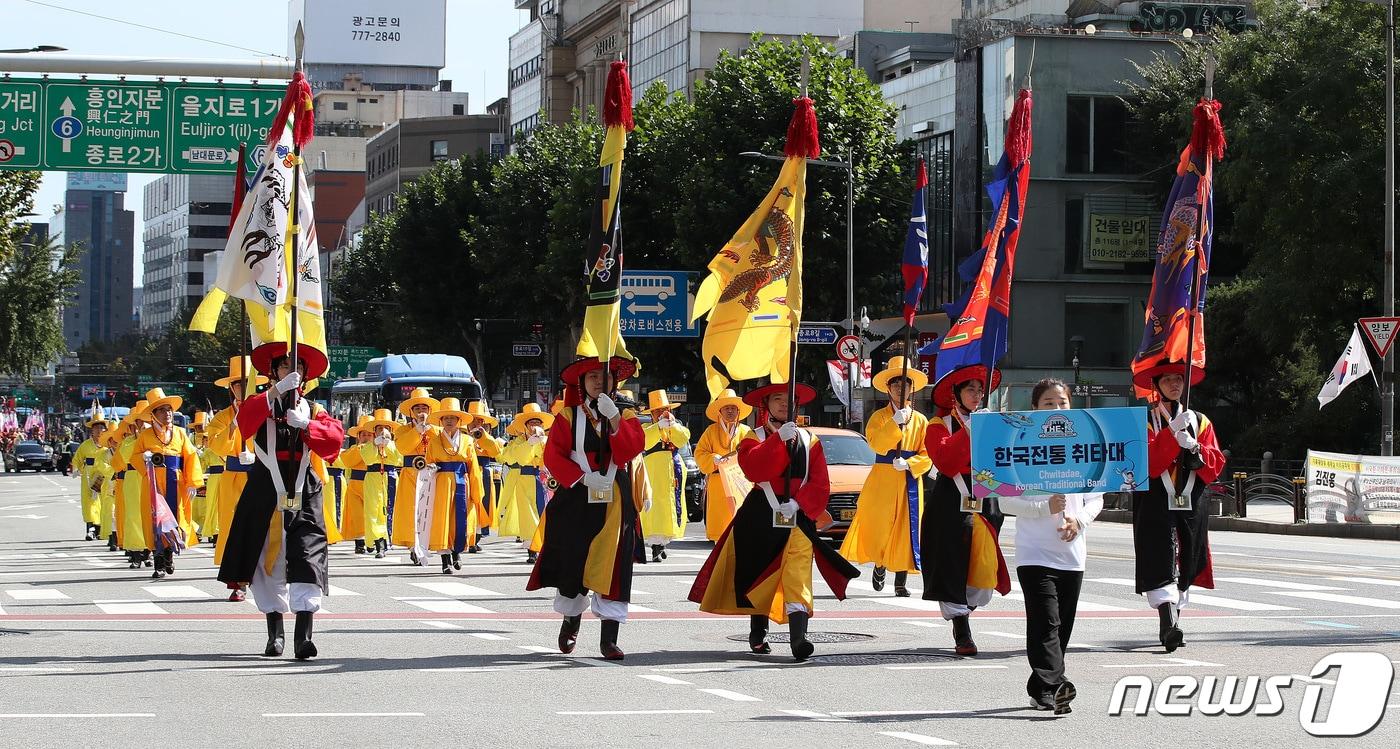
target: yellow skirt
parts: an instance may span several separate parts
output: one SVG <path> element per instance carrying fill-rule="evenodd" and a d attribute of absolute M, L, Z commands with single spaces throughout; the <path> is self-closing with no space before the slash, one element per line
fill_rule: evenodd
<path fill-rule="evenodd" d="M 902 485 L 891 482 L 881 482 L 881 486 L 875 487 L 868 486 L 859 497 L 855 515 L 840 548 L 840 554 L 853 564 L 872 563 L 893 572 L 916 572 L 910 529 L 909 503 Z"/>
<path fill-rule="evenodd" d="M 100 524 L 100 498 L 98 494 L 93 493 L 90 487 L 88 477 L 85 473 L 80 480 L 82 483 L 80 501 L 81 514 L 85 523 L 92 524 Z"/>
<path fill-rule="evenodd" d="M 215 549 L 214 564 L 221 564 L 229 530 L 232 524 L 233 515 L 247 481 L 247 472 L 225 470 L 222 474 L 218 475 L 217 504 L 216 511 L 217 517 L 218 541 Z"/>
<path fill-rule="evenodd" d="M 122 489 L 124 501 L 123 513 L 120 519 L 123 529 L 122 548 L 134 551 L 149 550 L 153 549 L 151 534 L 151 509 L 149 502 L 143 501 L 143 493 L 141 489 L 142 480 L 139 474 L 133 470 L 128 470 L 128 477 L 122 480 Z"/>
<path fill-rule="evenodd" d="M 717 542 L 733 520 L 736 508 L 736 501 L 728 497 L 723 488 L 722 482 L 717 472 L 706 476 L 706 537 L 713 542 Z"/>
<path fill-rule="evenodd" d="M 774 622 L 782 625 L 788 621 L 787 603 L 801 603 L 810 615 L 814 612 L 812 589 L 814 553 L 811 541 L 801 531 L 793 531 L 783 551 L 779 568 L 758 582 L 746 595 L 752 607 L 741 607 L 737 601 L 737 593 L 734 588 L 735 561 L 734 541 L 732 533 L 725 539 L 723 547 L 716 552 L 716 560 L 699 609 L 708 613 L 727 615 L 764 615 Z"/>
<path fill-rule="evenodd" d="M 366 545 L 372 545 L 379 539 L 388 539 L 387 512 L 387 492 L 388 480 L 387 475 L 370 475 L 364 481 L 361 496 L 363 511 L 360 521 Z"/>
<path fill-rule="evenodd" d="M 112 482 L 110 479 L 105 479 L 103 489 L 100 493 L 99 503 L 100 529 L 100 537 L 106 538 L 116 531 L 116 512 L 113 490 L 111 486 Z"/>
<path fill-rule="evenodd" d="M 417 482 L 419 470 L 407 466 L 400 469 L 397 482 L 393 512 L 393 533 L 391 539 L 393 545 L 407 548 L 415 545 L 416 502 Z M 405 456 L 405 462 L 410 463 L 415 456 Z"/>
<path fill-rule="evenodd" d="M 498 501 L 499 511 L 498 534 L 503 537 L 514 537 L 525 539 L 533 537 L 540 521 L 536 507 L 536 488 L 538 481 L 537 476 L 521 474 L 517 469 L 511 469 L 506 475 Z"/>
<path fill-rule="evenodd" d="M 365 533 L 364 480 L 353 480 L 348 481 L 342 501 L 342 511 L 341 534 L 344 539 L 355 540 L 364 539 Z"/>

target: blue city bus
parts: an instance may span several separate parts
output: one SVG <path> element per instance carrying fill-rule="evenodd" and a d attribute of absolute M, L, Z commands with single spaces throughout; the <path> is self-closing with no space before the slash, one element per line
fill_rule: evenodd
<path fill-rule="evenodd" d="M 396 413 L 398 405 L 409 398 L 414 388 L 426 387 L 434 398 L 456 397 L 464 403 L 482 398 L 482 388 L 464 357 L 442 354 L 401 354 L 370 359 L 362 376 L 339 380 L 331 388 L 330 412 L 347 425 L 354 425 L 362 414 L 371 414 L 375 408 L 387 408 Z"/>

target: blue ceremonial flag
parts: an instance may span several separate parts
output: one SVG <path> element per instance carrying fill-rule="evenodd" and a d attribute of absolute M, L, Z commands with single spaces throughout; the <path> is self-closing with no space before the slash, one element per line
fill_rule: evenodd
<path fill-rule="evenodd" d="M 906 325 L 913 326 L 919 302 L 925 288 L 929 269 L 928 254 L 929 245 L 925 201 L 925 195 L 928 182 L 925 162 L 919 159 L 914 197 L 901 267 L 904 283 L 903 314 Z"/>
<path fill-rule="evenodd" d="M 959 267 L 960 278 L 971 282 L 961 298 L 945 308 L 952 323 L 949 331 L 941 341 L 935 366 L 935 383 L 956 370 L 979 365 L 991 371 L 1007 351 L 1011 284 L 1030 171 L 1032 98 L 1030 90 L 1022 89 L 1018 94 L 1009 125 L 1003 154 L 995 169 L 993 181 L 986 187 L 993 206 L 991 221 L 983 240 L 981 250 L 967 258 Z"/>

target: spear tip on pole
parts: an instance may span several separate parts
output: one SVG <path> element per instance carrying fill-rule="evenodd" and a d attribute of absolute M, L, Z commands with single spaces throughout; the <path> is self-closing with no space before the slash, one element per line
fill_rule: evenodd
<path fill-rule="evenodd" d="M 295 65 L 295 69 L 299 71 L 303 69 L 303 53 L 305 37 L 304 28 L 302 22 L 298 20 L 294 35 Z"/>

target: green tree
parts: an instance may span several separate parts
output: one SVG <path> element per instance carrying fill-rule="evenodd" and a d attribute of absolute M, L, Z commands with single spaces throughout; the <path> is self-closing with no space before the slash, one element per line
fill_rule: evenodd
<path fill-rule="evenodd" d="M 1315 397 L 1332 362 L 1340 355 L 1356 318 L 1380 313 L 1382 176 L 1383 152 L 1384 8 L 1357 2 L 1331 2 L 1313 10 L 1285 0 L 1262 0 L 1255 5 L 1260 25 L 1256 32 L 1218 37 L 1208 48 L 1218 61 L 1213 94 L 1223 103 L 1222 116 L 1229 146 L 1216 178 L 1217 241 L 1214 266 L 1236 263 L 1243 269 L 1236 278 L 1215 280 L 1206 298 L 1210 379 L 1200 390 L 1220 428 L 1223 442 L 1239 456 L 1256 456 L 1269 449 L 1280 457 L 1301 458 L 1307 448 L 1372 451 L 1378 446 L 1378 399 L 1372 386 L 1358 383 L 1320 413 Z M 1189 134 L 1191 107 L 1200 96 L 1206 47 L 1183 43 L 1179 55 L 1164 55 L 1141 70 L 1146 82 L 1131 92 L 1135 115 L 1145 124 L 1140 151 L 1154 154 L 1158 165 L 1172 164 Z"/>
<path fill-rule="evenodd" d="M 40 186 L 40 172 L 4 171 L 0 173 L 0 373 L 26 378 L 36 369 L 44 367 L 66 351 L 59 311 L 63 303 L 70 300 L 80 277 L 75 267 L 82 250 L 78 246 L 60 247 L 51 241 L 36 244 L 25 240 L 31 226 L 25 219 L 32 214 L 34 196 Z"/>

